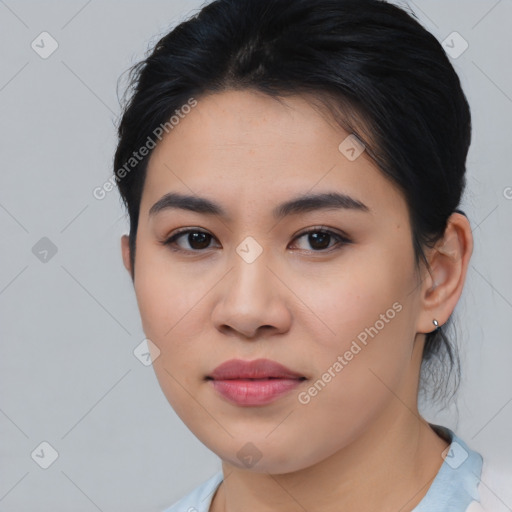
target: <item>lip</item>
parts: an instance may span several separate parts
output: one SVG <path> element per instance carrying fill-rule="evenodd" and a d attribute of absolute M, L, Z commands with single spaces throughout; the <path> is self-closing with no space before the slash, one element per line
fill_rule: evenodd
<path fill-rule="evenodd" d="M 274 401 L 301 384 L 307 378 L 274 361 L 267 359 L 258 359 L 250 361 L 235 359 L 225 362 L 218 366 L 206 378 L 218 393 L 231 402 L 241 406 L 248 406 L 265 405 Z"/>

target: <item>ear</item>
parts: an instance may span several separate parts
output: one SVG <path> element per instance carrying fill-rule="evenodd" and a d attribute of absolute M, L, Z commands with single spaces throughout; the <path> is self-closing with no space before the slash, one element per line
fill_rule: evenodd
<path fill-rule="evenodd" d="M 473 249 L 473 239 L 470 224 L 465 215 L 458 213 L 453 213 L 449 218 L 443 238 L 429 251 L 427 258 L 430 264 L 430 269 L 426 270 L 426 276 L 422 283 L 421 298 L 421 313 L 418 318 L 417 332 L 428 333 L 436 329 L 432 319 L 437 319 L 440 327 L 447 322 L 461 295 L 470 259 Z"/>
<path fill-rule="evenodd" d="M 121 245 L 123 264 L 129 273 L 131 277 L 133 274 L 131 266 L 130 254 L 129 239 L 128 235 L 123 235 L 121 238 Z"/>

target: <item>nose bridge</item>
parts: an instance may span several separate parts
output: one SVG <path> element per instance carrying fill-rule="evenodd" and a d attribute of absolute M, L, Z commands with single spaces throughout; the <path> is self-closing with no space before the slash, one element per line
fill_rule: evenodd
<path fill-rule="evenodd" d="M 275 284 L 271 280 L 271 274 L 268 269 L 270 250 L 264 248 L 262 243 L 259 243 L 253 236 L 247 236 L 235 249 L 231 259 L 234 266 L 231 287 L 234 287 L 233 292 L 253 307 L 257 306 L 259 301 L 268 301 L 272 292 L 271 287 Z"/>
<path fill-rule="evenodd" d="M 281 331 L 287 328 L 291 317 L 283 297 L 279 298 L 280 291 L 275 278 L 268 267 L 272 266 L 270 250 L 265 248 L 252 237 L 246 237 L 235 249 L 229 260 L 229 266 L 231 270 L 227 275 L 220 291 L 221 295 L 213 313 L 213 320 L 217 328 L 224 329 L 228 326 L 233 330 L 237 331 L 248 337 L 254 337 L 259 327 L 263 326 L 276 328 Z"/>

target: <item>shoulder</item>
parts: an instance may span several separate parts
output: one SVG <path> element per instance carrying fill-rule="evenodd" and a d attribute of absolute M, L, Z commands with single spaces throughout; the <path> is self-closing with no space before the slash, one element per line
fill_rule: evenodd
<path fill-rule="evenodd" d="M 169 508 L 166 509 L 162 512 L 208 512 L 212 501 L 213 496 L 223 479 L 223 473 L 220 471 L 194 489 L 188 494 L 175 503 Z"/>
<path fill-rule="evenodd" d="M 473 501 L 465 512 L 509 512 L 512 508 L 512 466 L 497 465 L 484 459 L 481 475 L 479 480 L 478 489 L 480 501 Z"/>

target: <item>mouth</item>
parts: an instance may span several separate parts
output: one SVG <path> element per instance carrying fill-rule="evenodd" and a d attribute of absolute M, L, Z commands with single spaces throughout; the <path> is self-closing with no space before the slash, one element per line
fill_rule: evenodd
<path fill-rule="evenodd" d="M 231 403 L 241 406 L 257 406 L 269 404 L 295 388 L 308 378 L 274 361 L 266 359 L 260 359 L 249 361 L 235 359 L 226 362 L 215 368 L 211 374 L 207 376 L 205 380 L 210 382 L 214 390 Z"/>

